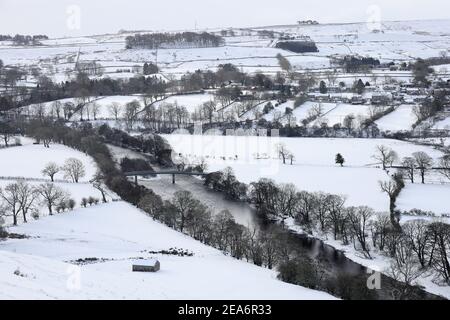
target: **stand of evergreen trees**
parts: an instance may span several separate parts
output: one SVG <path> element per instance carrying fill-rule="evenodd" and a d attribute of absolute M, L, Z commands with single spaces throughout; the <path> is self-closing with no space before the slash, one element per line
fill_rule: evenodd
<path fill-rule="evenodd" d="M 276 48 L 279 48 L 285 50 L 291 51 L 297 53 L 319 52 L 319 51 L 316 45 L 313 41 L 280 41 L 276 43 Z"/>
<path fill-rule="evenodd" d="M 205 32 L 201 33 L 187 32 L 181 33 L 163 33 L 141 34 L 136 34 L 133 36 L 126 37 L 126 49 L 157 49 L 180 48 L 197 48 L 218 47 L 224 43 L 222 37 Z"/>

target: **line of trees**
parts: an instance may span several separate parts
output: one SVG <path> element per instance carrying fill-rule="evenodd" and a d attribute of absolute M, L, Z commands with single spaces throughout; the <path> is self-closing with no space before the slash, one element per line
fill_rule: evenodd
<path fill-rule="evenodd" d="M 285 50 L 291 51 L 297 53 L 319 52 L 319 51 L 314 41 L 295 41 L 289 40 L 291 41 L 278 41 L 276 44 L 276 48 L 279 48 Z"/>
<path fill-rule="evenodd" d="M 12 88 L 10 95 L 3 95 L 0 99 L 0 113 L 5 111 L 39 103 L 76 97 L 79 101 L 78 106 L 84 106 L 92 97 L 116 95 L 125 95 L 142 94 L 150 99 L 154 99 L 165 95 L 168 85 L 166 81 L 156 76 L 145 76 L 135 77 L 128 79 L 113 79 L 109 78 L 91 79 L 85 72 L 78 72 L 75 78 L 71 80 L 57 84 L 45 76 L 39 77 L 37 86 L 34 88 L 15 88 L 17 82 L 22 76 L 21 71 L 16 68 L 9 68 L 0 74 L 0 80 Z M 61 113 L 65 109 L 59 108 Z M 73 113 L 74 110 L 69 110 Z"/>
<path fill-rule="evenodd" d="M 24 35 L 16 34 L 15 36 L 5 35 L 0 35 L 0 41 L 12 41 L 14 46 L 15 45 L 26 45 L 24 46 L 33 45 L 41 45 L 40 41 L 44 40 L 48 40 L 48 36 L 44 35 Z"/>
<path fill-rule="evenodd" d="M 283 184 L 279 185 L 269 179 L 262 179 L 249 185 L 247 194 L 241 193 L 238 199 L 244 199 L 255 206 L 259 215 L 264 219 L 282 219 L 293 218 L 305 230 L 310 233 L 331 234 L 333 239 L 342 241 L 344 245 L 352 244 L 354 248 L 368 258 L 373 258 L 373 252 L 382 253 L 392 258 L 392 264 L 387 273 L 394 275 L 396 280 L 406 282 L 410 289 L 414 286 L 416 280 L 427 272 L 435 274 L 435 280 L 450 285 L 449 269 L 450 237 L 450 226 L 440 222 L 428 222 L 420 220 L 400 226 L 393 222 L 389 214 L 376 212 L 372 209 L 365 206 L 353 207 L 345 207 L 346 198 L 341 196 L 323 193 L 314 193 L 303 191 L 298 191 L 293 184 Z M 212 178 L 232 175 L 231 169 L 227 169 L 225 173 L 213 173 L 210 177 L 206 177 L 205 184 L 216 190 L 222 190 L 226 185 L 233 190 L 233 184 L 229 185 L 223 183 L 224 179 Z M 407 261 L 402 255 L 407 249 L 416 255 L 408 255 Z M 234 191 L 226 189 L 222 192 L 234 194 Z M 215 186 L 214 181 L 219 181 L 220 187 Z M 413 241 L 426 241 L 419 245 Z M 399 276 L 407 274 L 407 279 Z M 401 294 L 406 296 L 408 291 Z M 426 240 L 422 238 L 426 234 Z M 239 182 L 235 181 L 234 186 Z"/>
<path fill-rule="evenodd" d="M 363 57 L 348 55 L 338 59 L 334 62 L 343 67 L 346 72 L 351 73 L 358 72 L 362 72 L 360 71 L 366 72 L 371 69 L 380 65 L 380 60 L 370 57 Z"/>
<path fill-rule="evenodd" d="M 45 206 L 48 210 L 48 214 L 52 215 L 56 209 L 60 213 L 68 209 L 72 210 L 76 204 L 74 200 L 70 198 L 70 194 L 65 190 L 53 183 L 45 183 L 35 186 L 29 183 L 25 180 L 20 180 L 7 184 L 4 188 L 0 188 L 0 216 L 5 217 L 12 217 L 13 225 L 17 225 L 19 217 L 21 216 L 24 223 L 27 222 L 30 212 L 34 218 L 39 217 L 39 209 L 41 205 Z"/>
<path fill-rule="evenodd" d="M 65 161 L 64 166 L 60 166 L 54 162 L 50 162 L 45 166 L 41 172 L 43 176 L 49 177 L 53 183 L 56 174 L 62 171 L 66 179 L 70 179 L 74 183 L 78 183 L 80 179 L 84 177 L 86 173 L 84 165 L 79 159 L 74 158 L 70 158 Z"/>
<path fill-rule="evenodd" d="M 187 32 L 181 33 L 163 33 L 141 34 L 136 34 L 133 36 L 128 36 L 126 39 L 126 49 L 162 49 L 185 48 L 196 48 L 217 47 L 223 44 L 224 42 L 223 38 L 219 36 L 205 32 L 201 33 Z"/>

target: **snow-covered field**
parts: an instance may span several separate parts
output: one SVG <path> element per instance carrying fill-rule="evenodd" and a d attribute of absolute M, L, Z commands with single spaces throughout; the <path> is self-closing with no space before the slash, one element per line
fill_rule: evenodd
<path fill-rule="evenodd" d="M 429 211 L 434 213 L 438 216 L 445 214 L 445 215 L 450 216 L 450 203 L 447 199 L 450 194 L 450 184 L 424 184 L 426 185 L 418 184 L 408 184 L 406 188 L 401 193 L 397 201 L 397 206 L 403 210 L 422 209 L 420 210 Z"/>
<path fill-rule="evenodd" d="M 385 131 L 402 131 L 411 130 L 413 124 L 417 121 L 417 117 L 414 115 L 413 111 L 414 105 L 400 105 L 394 111 L 378 120 L 375 122 L 380 130 Z"/>
<path fill-rule="evenodd" d="M 203 156 L 208 162 L 208 171 L 221 170 L 229 166 L 233 169 L 238 179 L 243 182 L 248 183 L 254 182 L 261 178 L 269 178 L 281 183 L 294 183 L 299 190 L 314 191 L 320 191 L 347 196 L 347 205 L 366 205 L 378 211 L 387 211 L 389 203 L 387 196 L 380 191 L 379 182 L 389 180 L 389 175 L 384 172 L 372 157 L 375 153 L 377 145 L 384 145 L 390 147 L 398 153 L 400 158 L 410 156 L 413 152 L 424 151 L 436 159 L 442 156 L 441 152 L 432 148 L 394 140 L 372 139 L 291 138 L 243 136 L 178 135 L 163 135 L 177 153 L 181 153 L 191 161 L 195 162 Z M 409 196 L 407 192 L 411 185 L 407 185 L 405 193 L 405 199 L 398 208 L 407 209 L 410 202 L 426 208 L 437 201 L 446 202 L 445 191 L 449 185 L 436 186 L 441 189 L 433 198 L 424 197 L 419 200 L 413 195 Z M 289 151 L 294 154 L 295 158 L 293 165 L 289 165 L 289 159 L 284 166 L 278 156 L 277 147 L 279 143 L 284 144 Z M 341 153 L 346 161 L 343 169 L 334 163 L 336 153 Z"/>
<path fill-rule="evenodd" d="M 262 72 L 273 74 L 280 70 L 275 57 L 279 52 L 288 58 L 295 69 L 317 69 L 330 68 L 330 55 L 351 53 L 378 58 L 384 62 L 393 61 L 406 61 L 417 58 L 437 57 L 450 46 L 450 33 L 447 20 L 429 20 L 427 21 L 411 21 L 383 22 L 380 32 L 373 32 L 365 23 L 304 25 L 261 27 L 260 30 L 272 30 L 276 32 L 285 32 L 293 36 L 301 35 L 309 36 L 316 42 L 319 49 L 318 53 L 297 54 L 272 47 L 275 41 L 256 34 L 256 29 L 235 29 L 236 37 L 226 37 L 226 45 L 218 48 L 182 49 L 158 49 L 158 62 L 163 74 L 178 77 L 187 72 L 193 72 L 199 69 L 208 69 L 215 70 L 220 64 L 233 63 L 246 72 Z M 14 47 L 8 42 L 0 43 L 4 64 L 25 65 L 38 65 L 57 81 L 67 80 L 67 71 L 73 71 L 78 53 L 80 50 L 80 61 L 96 61 L 102 65 L 108 73 L 101 77 L 121 78 L 127 75 L 132 76 L 136 74 L 123 71 L 137 65 L 141 67 L 144 62 L 155 61 L 154 50 L 125 50 L 125 38 L 129 33 L 117 35 L 90 36 L 74 38 L 51 39 L 43 42 L 44 46 L 31 47 Z M 388 76 L 400 80 L 408 80 L 408 76 L 397 72 Z M 55 59 L 59 63 L 54 66 Z"/>
<path fill-rule="evenodd" d="M 0 297 L 4 299 L 332 299 L 330 295 L 281 282 L 276 279 L 276 272 L 233 259 L 212 248 L 208 247 L 153 220 L 132 206 L 123 202 L 114 202 L 108 204 L 49 217 L 10 229 L 9 231 L 30 236 L 31 238 L 10 240 L 0 243 Z M 158 258 L 161 264 L 161 270 L 157 273 L 132 273 L 131 268 L 132 264 L 137 258 Z M 192 257 L 146 253 L 170 249 L 171 248 L 183 249 L 193 253 Z M 96 263 L 80 266 L 74 265 L 71 261 L 86 258 L 106 259 Z"/>
<path fill-rule="evenodd" d="M 450 117 L 448 117 L 434 124 L 433 129 L 444 130 L 450 130 Z"/>
<path fill-rule="evenodd" d="M 203 103 L 208 102 L 214 100 L 214 95 L 207 93 L 203 94 L 180 95 L 171 96 L 163 101 L 155 103 L 155 107 L 161 106 L 163 104 L 177 104 L 178 106 L 182 106 L 186 107 L 187 111 L 191 113 L 195 112 Z"/>
<path fill-rule="evenodd" d="M 82 197 L 101 196 L 89 183 L 66 183 L 56 182 L 78 202 L 76 210 L 49 216 L 42 214 L 39 220 L 30 219 L 25 225 L 19 218 L 19 227 L 8 227 L 8 232 L 26 235 L 26 239 L 10 239 L 0 242 L 0 299 L 333 299 L 331 295 L 282 282 L 276 279 L 276 272 L 225 256 L 222 252 L 202 244 L 155 221 L 134 207 L 122 201 L 117 201 L 81 209 L 79 204 Z M 79 152 L 60 145 L 51 145 L 49 149 L 39 145 L 33 145 L 31 139 L 24 139 L 24 146 L 0 150 L 0 175 L 22 177 L 26 179 L 42 179 L 41 170 L 48 161 L 54 161 L 61 165 L 68 157 L 76 157 L 84 163 L 87 173 L 83 181 L 90 179 L 95 172 L 95 165 L 90 158 Z M 134 261 L 142 258 L 157 258 L 161 264 L 161 271 L 154 274 L 132 272 L 131 267 Z M 189 251 L 193 256 L 164 255 L 156 252 L 176 248 Z M 74 260 L 96 258 L 96 263 L 77 266 Z M 0 188 L 16 180 L 4 179 L 0 181 Z M 31 180 L 32 185 L 46 180 Z M 118 197 L 110 193 L 108 201 Z"/>
<path fill-rule="evenodd" d="M 10 177 L 33 178 L 41 179 L 45 178 L 41 172 L 50 161 L 62 166 L 67 159 L 71 158 L 75 158 L 81 161 L 85 167 L 86 175 L 80 179 L 80 182 L 87 182 L 92 178 L 96 171 L 96 166 L 92 159 L 82 153 L 64 146 L 56 144 L 51 144 L 49 149 L 41 145 L 28 144 L 24 146 L 0 149 L 0 177 Z M 56 173 L 55 179 L 64 179 L 63 172 Z"/>
<path fill-rule="evenodd" d="M 330 126 L 337 124 L 343 125 L 344 120 L 348 115 L 353 115 L 357 124 L 368 118 L 370 114 L 370 107 L 372 106 L 366 105 L 338 104 L 336 104 L 331 110 L 325 114 L 320 118 L 319 122 L 326 122 Z"/>

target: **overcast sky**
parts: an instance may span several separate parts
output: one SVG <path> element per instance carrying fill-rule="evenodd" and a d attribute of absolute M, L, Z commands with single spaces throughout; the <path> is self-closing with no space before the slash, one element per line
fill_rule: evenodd
<path fill-rule="evenodd" d="M 314 19 L 320 22 L 348 22 L 367 21 L 373 13 L 373 5 L 377 5 L 382 20 L 443 19 L 450 18 L 450 2 L 445 0 L 380 0 L 376 1 L 364 0 L 236 0 L 128 0 L 0 0 L 0 34 L 22 33 L 27 34 L 47 34 L 52 37 L 65 35 L 70 36 L 106 33 L 114 33 L 121 29 L 132 30 L 144 29 L 149 30 L 163 30 L 193 29 L 196 25 L 200 28 L 231 27 L 240 27 L 261 25 L 290 24 L 303 19 Z"/>

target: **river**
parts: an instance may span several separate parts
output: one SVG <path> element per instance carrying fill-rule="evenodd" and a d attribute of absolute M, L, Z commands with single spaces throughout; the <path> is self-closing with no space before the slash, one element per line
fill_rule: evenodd
<path fill-rule="evenodd" d="M 267 226 L 267 222 L 263 222 L 258 217 L 255 209 L 245 202 L 239 202 L 226 199 L 222 193 L 216 192 L 209 189 L 203 185 L 203 181 L 198 178 L 189 176 L 176 176 L 176 184 L 172 184 L 172 175 L 161 175 L 155 178 L 138 180 L 140 184 L 149 188 L 166 200 L 170 200 L 177 191 L 186 190 L 191 192 L 193 196 L 211 209 L 213 215 L 225 209 L 231 213 L 237 222 L 250 228 L 251 230 L 255 229 L 263 231 Z M 305 254 L 312 258 L 317 259 L 323 268 L 328 272 L 335 275 L 346 275 L 354 278 L 359 277 L 364 280 L 370 276 L 367 268 L 347 258 L 344 253 L 338 250 L 318 239 L 293 232 L 289 232 L 288 241 L 292 242 Z M 377 290 L 378 297 L 382 299 L 391 299 L 392 284 L 397 283 L 392 279 L 381 275 L 382 289 Z M 416 290 L 416 298 L 421 299 L 435 299 L 437 297 L 422 290 Z M 271 227 L 282 228 L 279 224 L 270 223 Z"/>

